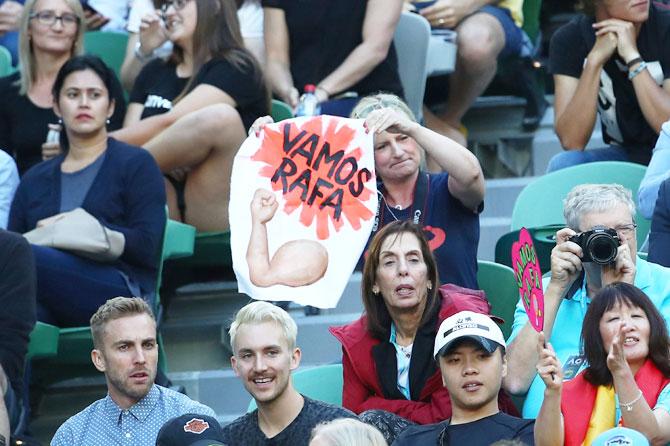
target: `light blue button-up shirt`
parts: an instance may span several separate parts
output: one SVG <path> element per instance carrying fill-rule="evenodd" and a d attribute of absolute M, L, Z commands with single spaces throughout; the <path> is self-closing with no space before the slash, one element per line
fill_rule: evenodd
<path fill-rule="evenodd" d="M 585 365 L 580 354 L 580 338 L 583 320 L 590 300 L 586 292 L 586 278 L 581 287 L 572 297 L 564 299 L 559 306 L 550 341 L 563 368 L 566 380 L 573 378 Z M 666 326 L 670 326 L 670 269 L 641 259 L 637 256 L 636 263 L 636 273 L 634 285 L 647 294 L 665 320 Z M 543 400 L 545 385 L 537 373 L 529 389 L 522 412 L 524 418 L 536 418 Z M 528 317 L 520 300 L 515 311 L 513 329 L 507 342 L 508 346 L 528 321 Z M 544 284 L 545 290 L 549 279 L 545 279 Z"/>
<path fill-rule="evenodd" d="M 12 157 L 1 149 L 0 150 L 0 228 L 5 229 L 7 228 L 8 218 L 12 201 L 19 182 L 19 177 L 16 165 Z"/>
<path fill-rule="evenodd" d="M 51 446 L 108 445 L 155 446 L 156 439 L 158 432 L 164 423 L 174 417 L 189 413 L 216 416 L 212 409 L 177 392 L 154 384 L 147 395 L 137 403 L 128 409 L 121 409 L 112 399 L 109 395 L 93 403 L 82 411 L 70 418 L 59 428 L 51 442 Z"/>

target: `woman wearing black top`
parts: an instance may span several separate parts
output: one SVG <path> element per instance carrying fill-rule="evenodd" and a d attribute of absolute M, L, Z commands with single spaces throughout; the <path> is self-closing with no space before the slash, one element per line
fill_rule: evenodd
<path fill-rule="evenodd" d="M 269 100 L 262 75 L 254 58 L 243 46 L 234 3 L 226 0 L 172 0 L 159 3 L 168 36 L 175 46 L 168 60 L 155 60 L 147 64 L 137 78 L 131 96 L 124 128 L 113 135 L 116 139 L 142 146 L 153 155 L 164 174 L 169 175 L 166 187 L 171 217 L 185 221 L 203 231 L 224 230 L 228 228 L 228 208 L 231 172 L 234 155 L 246 136 L 245 128 L 257 117 L 269 112 Z"/>

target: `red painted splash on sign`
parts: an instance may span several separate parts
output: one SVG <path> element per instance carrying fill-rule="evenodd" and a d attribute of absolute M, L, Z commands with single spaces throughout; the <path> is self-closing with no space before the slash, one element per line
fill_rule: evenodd
<path fill-rule="evenodd" d="M 345 217 L 353 229 L 360 230 L 362 221 L 371 219 L 374 214 L 365 204 L 374 193 L 364 185 L 374 176 L 369 169 L 358 164 L 362 156 L 361 147 L 349 148 L 356 134 L 355 129 L 345 125 L 338 125 L 338 118 L 317 117 L 304 121 L 298 127 L 294 121 L 286 121 L 280 124 L 277 130 L 266 128 L 259 148 L 251 159 L 266 164 L 259 169 L 259 174 L 270 179 L 273 191 L 281 190 L 285 201 L 283 211 L 288 215 L 301 207 L 299 222 L 308 227 L 316 221 L 317 238 L 321 240 L 329 238 L 329 222 L 338 231 L 343 227 Z"/>

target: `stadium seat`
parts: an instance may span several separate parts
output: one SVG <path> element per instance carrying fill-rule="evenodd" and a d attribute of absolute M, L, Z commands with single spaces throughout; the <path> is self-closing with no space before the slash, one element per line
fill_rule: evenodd
<path fill-rule="evenodd" d="M 489 301 L 492 307 L 492 314 L 500 317 L 504 319 L 504 324 L 500 327 L 506 340 L 511 332 L 515 307 L 519 299 L 519 292 L 514 275 L 513 269 L 507 266 L 488 261 L 478 260 L 478 266 L 477 279 L 480 289 L 484 290 Z"/>
<path fill-rule="evenodd" d="M 310 398 L 339 406 L 343 405 L 342 404 L 343 374 L 342 364 L 334 364 L 324 365 L 296 371 L 293 375 L 293 385 L 298 392 Z M 252 399 L 247 410 L 252 412 L 256 407 L 255 400 Z"/>
<path fill-rule="evenodd" d="M 405 100 L 419 122 L 422 118 L 422 110 L 426 81 L 426 69 L 428 46 L 431 34 L 429 22 L 424 18 L 416 13 L 403 12 L 401 16 L 394 35 L 394 43 L 398 60 L 398 70 L 404 93 Z"/>
<path fill-rule="evenodd" d="M 277 122 L 281 121 L 285 119 L 289 119 L 294 117 L 291 107 L 287 104 L 281 101 L 276 99 L 272 99 L 271 108 L 271 115 L 274 121 Z"/>
<path fill-rule="evenodd" d="M 516 200 L 512 214 L 511 231 L 518 230 L 522 227 L 532 228 L 565 223 L 563 215 L 563 200 L 569 191 L 576 185 L 586 183 L 618 183 L 631 190 L 633 194 L 633 201 L 637 204 L 637 190 L 647 167 L 638 164 L 614 161 L 607 161 L 579 165 L 553 172 L 537 178 L 523 189 Z M 642 246 L 650 227 L 650 221 L 645 219 L 640 215 L 635 215 L 635 221 L 638 225 L 637 232 L 638 246 Z"/>
<path fill-rule="evenodd" d="M 82 327 L 60 328 L 38 322 L 31 335 L 29 347 L 29 356 L 37 361 L 33 370 L 40 384 L 46 384 L 62 379 L 97 373 L 91 362 L 90 355 L 93 345 L 89 326 Z M 157 320 L 160 324 L 162 311 L 159 292 L 162 279 L 162 271 L 165 260 L 192 255 L 196 228 L 191 226 L 168 219 L 165 230 L 163 245 L 159 267 L 154 308 Z M 159 370 L 167 371 L 167 364 L 159 333 Z"/>
<path fill-rule="evenodd" d="M 541 271 L 544 273 L 550 271 L 550 261 L 551 251 L 555 245 L 555 234 L 558 230 L 564 228 L 564 224 L 550 225 L 533 228 L 527 228 L 532 238 L 533 242 L 540 265 Z M 507 266 L 512 267 L 511 254 L 511 249 L 514 242 L 518 241 L 519 237 L 519 230 L 515 230 L 505 234 L 498 239 L 495 248 L 495 262 Z"/>
<path fill-rule="evenodd" d="M 15 70 L 12 64 L 12 60 L 11 55 L 8 49 L 3 46 L 0 46 L 0 77 L 6 76 L 12 74 Z"/>
<path fill-rule="evenodd" d="M 128 35 L 124 33 L 101 31 L 90 31 L 85 33 L 84 38 L 84 46 L 87 53 L 99 56 L 109 67 L 113 69 L 119 79 L 120 77 L 120 70 L 125 57 Z"/>

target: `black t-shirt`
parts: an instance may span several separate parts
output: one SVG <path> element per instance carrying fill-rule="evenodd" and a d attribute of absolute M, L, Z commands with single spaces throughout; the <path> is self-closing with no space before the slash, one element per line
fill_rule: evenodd
<path fill-rule="evenodd" d="M 190 87 L 191 90 L 201 84 L 207 84 L 218 88 L 233 98 L 236 103 L 236 108 L 241 117 L 246 130 L 259 117 L 269 114 L 266 91 L 261 75 L 255 72 L 255 66 L 245 62 L 241 68 L 236 66 L 224 59 L 212 59 L 201 67 Z M 130 96 L 130 102 L 144 105 L 141 119 L 167 112 L 172 108 L 172 102 L 184 89 L 189 79 L 178 77 L 175 64 L 161 59 L 155 59 L 147 64 L 138 75 Z"/>
<path fill-rule="evenodd" d="M 336 69 L 362 41 L 362 31 L 368 0 L 262 0 L 263 7 L 279 8 L 284 10 L 289 34 L 290 67 L 294 85 L 300 92 L 306 84 L 317 84 Z M 397 70 L 398 63 L 394 47 L 392 42 L 386 58 L 362 80 L 348 89 L 363 96 L 381 91 L 391 92 L 402 97 L 402 88 Z"/>
<path fill-rule="evenodd" d="M 258 410 L 248 413 L 232 422 L 223 428 L 223 440 L 226 444 L 233 445 L 258 446 L 308 446 L 312 429 L 321 422 L 329 421 L 340 418 L 356 418 L 355 414 L 344 408 L 308 398 L 303 396 L 304 400 L 304 406 L 298 415 L 283 431 L 271 438 L 267 438 L 258 425 Z"/>
<path fill-rule="evenodd" d="M 604 141 L 609 144 L 619 145 L 627 149 L 633 161 L 648 163 L 658 135 L 646 120 L 639 106 L 632 83 L 628 78 L 628 69 L 616 52 L 606 64 L 601 74 L 598 107 Z M 549 68 L 551 73 L 580 78 L 586 58 L 595 43 L 594 18 L 580 15 L 559 29 L 551 39 Z M 667 47 L 670 40 L 670 11 L 661 11 L 651 6 L 649 18 L 641 27 L 637 42 L 639 53 L 648 65 L 649 72 L 659 85 L 670 76 L 670 52 Z"/>
<path fill-rule="evenodd" d="M 449 421 L 427 425 L 416 425 L 408 427 L 391 445 L 396 446 L 408 446 L 423 445 L 427 446 L 438 445 L 489 445 L 500 440 L 518 440 L 529 446 L 534 446 L 534 420 L 517 418 L 502 412 L 473 422 L 455 425 L 449 425 Z"/>
<path fill-rule="evenodd" d="M 19 77 L 19 72 L 0 79 L 0 97 L 2 101 L 0 107 L 0 149 L 4 150 L 15 158 L 19 172 L 23 174 L 27 169 L 42 161 L 41 147 L 47 136 L 49 123 L 54 124 L 58 123 L 58 118 L 51 108 L 43 108 L 36 105 L 25 95 L 19 95 L 19 86 L 15 84 Z M 110 119 L 109 130 L 115 130 L 122 127 L 126 106 L 122 88 L 118 80 L 114 76 L 111 96 L 115 101 L 115 111 Z"/>

